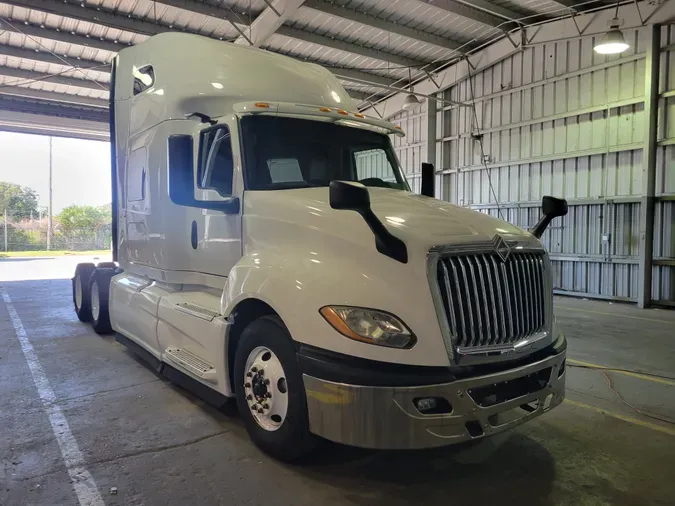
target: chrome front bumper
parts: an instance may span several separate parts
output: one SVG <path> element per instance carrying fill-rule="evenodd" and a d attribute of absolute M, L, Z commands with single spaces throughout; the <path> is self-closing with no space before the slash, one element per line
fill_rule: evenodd
<path fill-rule="evenodd" d="M 565 380 L 564 364 L 566 351 L 524 366 L 492 374 L 454 381 L 450 383 L 411 387 L 384 387 L 351 385 L 323 380 L 307 375 L 303 375 L 307 396 L 310 431 L 332 441 L 359 447 L 378 449 L 413 449 L 443 446 L 488 436 L 514 427 L 546 412 L 561 403 L 564 398 Z M 444 398 L 450 403 L 451 411 L 441 414 L 423 414 L 416 408 L 414 400 L 429 397 Z M 533 381 L 538 384 L 545 383 L 543 387 L 533 387 Z"/>

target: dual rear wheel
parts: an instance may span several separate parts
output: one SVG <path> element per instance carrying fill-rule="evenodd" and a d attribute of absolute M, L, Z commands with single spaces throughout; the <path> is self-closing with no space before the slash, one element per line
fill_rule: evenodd
<path fill-rule="evenodd" d="M 74 308 L 79 320 L 86 323 L 91 322 L 94 329 L 98 334 L 108 334 L 112 332 L 112 328 L 109 316 L 109 294 L 110 280 L 115 274 L 115 268 L 106 265 L 97 267 L 92 263 L 82 263 L 77 266 L 75 274 L 72 279 Z"/>

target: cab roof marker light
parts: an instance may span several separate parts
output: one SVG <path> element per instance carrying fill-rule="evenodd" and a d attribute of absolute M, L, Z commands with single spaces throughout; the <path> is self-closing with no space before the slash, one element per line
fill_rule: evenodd
<path fill-rule="evenodd" d="M 337 111 L 336 112 L 341 115 L 348 115 L 348 112 L 342 109 L 337 109 Z"/>
<path fill-rule="evenodd" d="M 361 119 L 365 119 L 366 118 L 365 115 L 364 115 L 360 113 L 354 113 L 354 116 Z"/>
<path fill-rule="evenodd" d="M 253 105 L 258 108 L 268 108 L 271 106 L 267 103 L 263 102 L 257 102 Z"/>
<path fill-rule="evenodd" d="M 329 108 L 323 107 L 318 110 L 321 112 L 331 112 L 333 111 Z"/>

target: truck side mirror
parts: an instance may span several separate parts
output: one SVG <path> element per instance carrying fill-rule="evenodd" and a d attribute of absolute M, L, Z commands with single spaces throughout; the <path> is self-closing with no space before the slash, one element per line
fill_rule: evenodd
<path fill-rule="evenodd" d="M 544 196 L 542 200 L 542 211 L 544 215 L 550 215 L 552 218 L 564 216 L 568 213 L 568 205 L 566 199 L 560 199 L 550 196 Z"/>
<path fill-rule="evenodd" d="M 433 164 L 427 163 L 422 163 L 421 176 L 421 194 L 435 199 L 435 170 Z"/>
<path fill-rule="evenodd" d="M 407 263 L 408 259 L 407 247 L 403 241 L 389 232 L 388 230 L 371 209 L 369 191 L 362 183 L 347 181 L 331 181 L 329 188 L 329 201 L 331 208 L 339 210 L 351 210 L 360 214 L 375 236 L 376 247 L 379 252 L 402 263 Z"/>
<path fill-rule="evenodd" d="M 530 232 L 536 237 L 540 238 L 548 226 L 555 217 L 561 217 L 566 215 L 568 211 L 568 205 L 566 199 L 560 199 L 550 196 L 544 196 L 542 200 L 542 208 L 543 216 Z"/>
<path fill-rule="evenodd" d="M 349 181 L 331 181 L 329 188 L 329 196 L 330 204 L 333 209 L 347 210 L 351 210 L 359 212 L 370 210 L 370 199 L 368 190 L 363 184 Z"/>
<path fill-rule="evenodd" d="M 194 141 L 191 135 L 182 134 L 178 135 L 171 135 L 168 139 L 168 170 L 169 196 L 172 202 L 178 205 L 206 209 L 218 210 L 228 214 L 237 214 L 240 209 L 240 202 L 238 197 L 233 197 L 220 201 L 195 200 L 194 195 Z"/>

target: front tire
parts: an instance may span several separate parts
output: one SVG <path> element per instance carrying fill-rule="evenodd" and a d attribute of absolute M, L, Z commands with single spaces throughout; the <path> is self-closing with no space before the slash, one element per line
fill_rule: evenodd
<path fill-rule="evenodd" d="M 273 457 L 288 462 L 296 462 L 309 456 L 317 445 L 318 438 L 310 433 L 305 390 L 294 347 L 290 336 L 282 321 L 276 316 L 269 315 L 255 320 L 244 329 L 235 356 L 234 385 L 238 407 L 249 435 L 256 445 Z"/>
<path fill-rule="evenodd" d="M 93 273 L 91 277 L 89 290 L 90 294 L 91 316 L 91 320 L 94 331 L 99 335 L 109 334 L 113 331 L 110 320 L 109 313 L 109 290 L 111 278 L 115 275 L 115 270 L 108 268 L 97 268 Z"/>
<path fill-rule="evenodd" d="M 73 300 L 74 308 L 79 320 L 86 323 L 91 320 L 91 311 L 89 287 L 90 287 L 90 279 L 92 274 L 96 268 L 93 263 L 82 263 L 77 265 L 74 277 L 72 278 Z"/>

